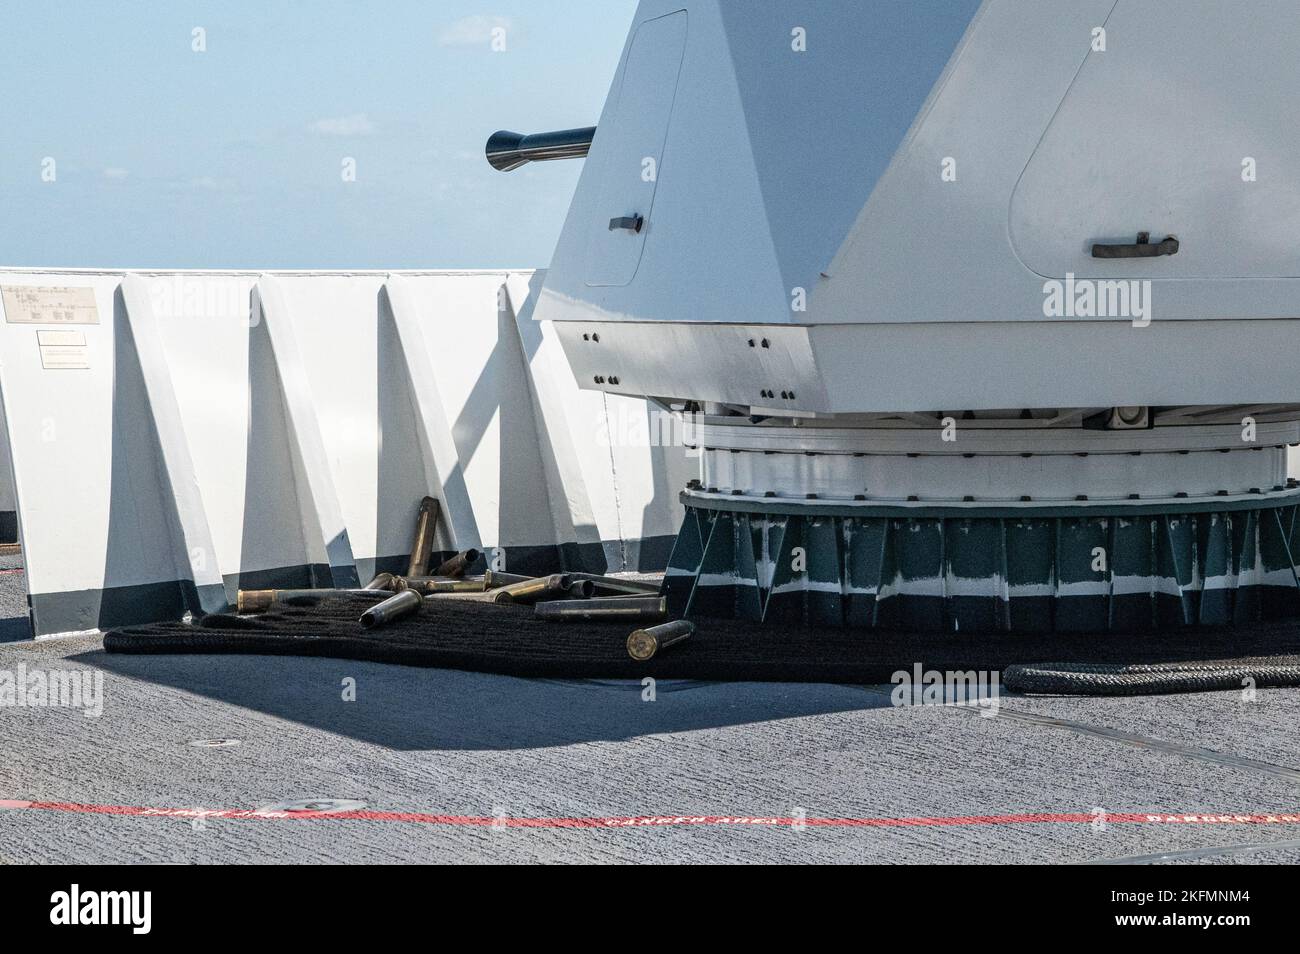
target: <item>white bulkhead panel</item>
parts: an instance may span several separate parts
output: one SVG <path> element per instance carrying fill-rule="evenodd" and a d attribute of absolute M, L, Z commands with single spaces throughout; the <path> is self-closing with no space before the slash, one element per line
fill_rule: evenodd
<path fill-rule="evenodd" d="M 628 75 L 671 74 L 678 61 L 674 43 L 640 39 L 650 25 L 691 17 L 656 188 L 612 167 L 653 155 L 643 130 L 625 120 L 617 82 L 605 109 L 543 292 L 538 316 L 556 320 L 826 324 L 1129 319 L 1132 315 L 1045 315 L 1043 279 L 1065 275 L 1153 279 L 1152 320 L 1295 317 L 1294 229 L 1300 198 L 1294 187 L 1300 131 L 1283 121 L 1300 86 L 1300 59 L 1290 53 L 1300 35 L 1300 7 L 1282 0 L 1234 6 L 1209 0 L 997 0 L 721 3 L 716 0 L 644 0 L 623 62 Z M 654 202 L 642 236 L 598 234 L 621 207 L 612 197 L 643 187 Z M 1140 232 L 1180 238 L 1180 253 L 1156 258 L 1093 258 L 1091 245 L 1133 243 Z M 660 123 L 663 109 L 644 109 L 647 125 Z M 673 83 L 661 81 L 655 103 L 666 100 Z"/>
<path fill-rule="evenodd" d="M 820 273 L 830 262 L 981 6 L 979 0 L 830 0 L 810 4 L 760 0 L 737 4 L 708 0 L 643 0 L 543 288 L 539 319 L 573 320 L 807 323 L 804 302 L 815 295 Z M 642 233 L 609 231 L 611 218 L 644 214 Z M 646 159 L 655 159 L 655 181 L 643 181 Z"/>
<path fill-rule="evenodd" d="M 541 296 L 537 317 L 555 320 L 581 386 L 610 392 L 729 403 L 773 414 L 1128 404 L 1287 403 L 1296 397 L 1294 374 L 1274 357 L 1299 343 L 1300 129 L 1288 121 L 1300 86 L 1300 5 L 1282 0 L 1233 5 L 1209 0 L 955 0 L 949 2 L 642 0 L 635 23 L 642 25 L 686 7 L 691 23 L 640 263 L 627 285 L 586 285 L 588 231 L 602 215 L 608 170 L 598 154 L 618 150 L 617 90 L 606 107 Z M 1131 247 L 1112 257 L 1094 257 L 1093 245 L 1134 246 L 1143 232 L 1153 244 L 1176 235 L 1178 253 L 1150 257 Z M 1231 365 L 1207 358 L 1233 340 Z"/>
<path fill-rule="evenodd" d="M 612 147 L 598 151 L 592 160 L 603 197 L 588 227 L 586 284 L 620 286 L 630 283 L 641 259 L 658 180 L 686 37 L 688 18 L 685 10 L 644 22 L 636 29 L 623 67 L 621 83 L 602 124 Z M 638 225 L 618 227 L 614 219 L 632 220 Z"/>
<path fill-rule="evenodd" d="M 1300 125 L 1294 121 L 1300 92 L 1300 5 L 1292 0 L 1257 0 L 1245 6 L 1213 0 L 1121 0 L 1106 22 L 1105 52 L 1091 51 L 1018 183 L 1011 205 L 1011 236 L 1017 255 L 1040 276 L 1095 275 L 1175 279 L 1265 279 L 1300 276 Z M 1178 254 L 1119 262 L 1091 258 L 1091 242 L 1133 242 L 1137 231 L 1149 231 L 1152 243 L 1174 234 L 1181 240 Z"/>

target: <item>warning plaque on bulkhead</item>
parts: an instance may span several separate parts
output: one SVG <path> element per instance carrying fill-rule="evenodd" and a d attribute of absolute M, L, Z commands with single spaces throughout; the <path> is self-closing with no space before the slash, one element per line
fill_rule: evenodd
<path fill-rule="evenodd" d="M 61 287 L 5 286 L 1 289 L 6 323 L 49 324 L 99 324 L 99 318 L 95 298 L 95 290 L 90 287 Z"/>
<path fill-rule="evenodd" d="M 37 334 L 39 350 L 43 369 L 86 369 L 90 368 L 87 342 L 85 336 L 81 331 L 69 330 L 38 330 Z"/>

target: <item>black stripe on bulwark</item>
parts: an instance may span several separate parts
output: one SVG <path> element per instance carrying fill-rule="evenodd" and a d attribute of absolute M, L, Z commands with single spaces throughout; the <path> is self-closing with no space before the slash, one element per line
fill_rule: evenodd
<path fill-rule="evenodd" d="M 28 602 L 34 635 L 101 629 L 128 624 L 133 621 L 160 621 L 180 618 L 188 609 L 183 581 L 162 582 L 29 595 Z M 193 583 L 184 581 L 192 592 Z"/>
<path fill-rule="evenodd" d="M 330 567 L 326 564 L 300 564 L 226 575 L 224 579 L 228 591 L 259 589 L 301 589 L 332 586 Z"/>

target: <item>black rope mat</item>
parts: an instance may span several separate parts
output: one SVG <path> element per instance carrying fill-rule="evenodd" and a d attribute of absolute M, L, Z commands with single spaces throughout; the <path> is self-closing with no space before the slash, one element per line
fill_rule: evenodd
<path fill-rule="evenodd" d="M 420 613 L 375 630 L 363 631 L 356 619 L 375 598 L 352 596 L 327 599 L 314 605 L 283 605 L 256 616 L 210 615 L 191 623 L 171 622 L 120 628 L 106 633 L 103 644 L 109 653 L 222 653 L 320 656 L 531 677 L 566 678 L 674 678 L 725 681 L 729 680 L 888 683 L 894 673 L 921 663 L 926 670 L 1000 670 L 1009 664 L 1041 661 L 1120 664 L 1197 663 L 1300 664 L 1300 625 L 1293 621 L 1268 622 L 1237 629 L 1193 629 L 1159 634 L 1027 635 L 914 634 L 756 625 L 734 620 L 698 620 L 694 636 L 643 664 L 627 657 L 625 643 L 634 623 L 538 621 L 527 607 L 451 598 L 430 599 Z"/>

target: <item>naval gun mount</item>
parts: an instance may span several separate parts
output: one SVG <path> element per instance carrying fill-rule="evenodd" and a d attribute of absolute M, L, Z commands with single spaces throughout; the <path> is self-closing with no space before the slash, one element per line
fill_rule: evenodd
<path fill-rule="evenodd" d="M 653 399 L 684 418 L 684 442 L 700 458 L 700 476 L 681 492 L 686 513 L 664 584 L 675 612 L 838 626 L 953 632 L 1134 632 L 1300 616 L 1300 489 L 1288 473 L 1288 448 L 1300 444 L 1300 394 L 1287 358 L 1298 346 L 1294 226 L 1262 228 L 1247 210 L 1290 206 L 1285 176 L 1242 199 L 1240 169 L 1205 177 L 1241 125 L 1225 102 L 1250 102 L 1252 129 L 1268 131 L 1252 149 L 1283 158 L 1300 155 L 1300 130 L 1270 120 L 1288 109 L 1278 90 L 1300 86 L 1300 59 L 1253 52 L 1268 36 L 1300 36 L 1300 7 L 1268 2 L 1239 17 L 1209 3 L 1155 2 L 1130 10 L 1123 47 L 1098 55 L 1086 41 L 1105 3 L 919 1 L 931 16 L 924 41 L 886 17 L 882 3 L 755 2 L 739 14 L 719 0 L 642 0 L 534 314 L 553 322 L 580 386 Z M 801 58 L 772 40 L 794 22 L 842 55 Z M 1184 106 L 1125 93 L 1154 70 Z M 1142 135 L 1083 136 L 1096 128 L 1163 131 L 1160 163 Z M 527 136 L 498 149 L 500 169 L 525 158 Z M 1215 76 L 1189 65 L 1188 51 L 1205 49 Z M 542 136 L 536 157 L 559 158 Z M 1194 101 L 1198 122 L 1178 124 Z M 1227 51 L 1217 37 L 1243 37 Z"/>
<path fill-rule="evenodd" d="M 683 490 L 686 518 L 668 572 L 667 587 L 677 611 L 819 624 L 935 630 L 1094 631 L 1240 622 L 1286 611 L 1294 592 L 1296 480 L 1287 478 L 1287 447 L 1300 441 L 1296 407 L 1117 407 L 911 412 L 822 416 L 776 407 L 777 391 L 761 388 L 760 403 L 663 400 L 684 416 L 687 447 L 699 454 L 702 475 Z M 495 169 L 508 172 L 529 162 L 586 156 L 596 127 L 526 135 L 499 131 L 487 141 L 486 156 Z M 1102 247 L 1098 258 L 1142 257 L 1143 235 L 1130 256 Z M 746 338 L 746 347 L 771 350 L 772 340 Z M 788 387 L 779 401 L 798 400 Z"/>

